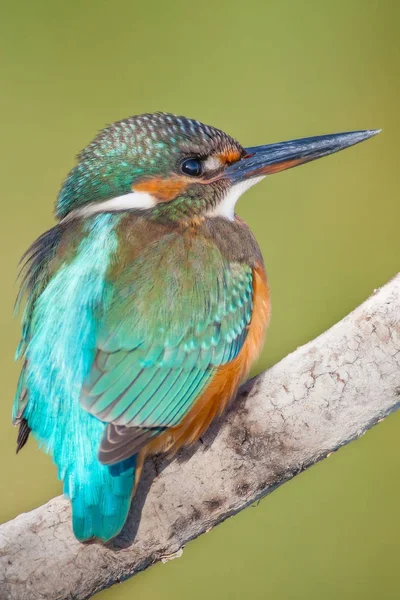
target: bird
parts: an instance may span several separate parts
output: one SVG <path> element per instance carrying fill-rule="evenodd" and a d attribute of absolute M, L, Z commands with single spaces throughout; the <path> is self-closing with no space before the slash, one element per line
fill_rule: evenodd
<path fill-rule="evenodd" d="M 63 183 L 55 204 L 56 224 L 33 243 L 22 258 L 20 289 L 16 301 L 17 311 L 23 306 L 21 339 L 15 356 L 23 362 L 13 406 L 13 424 L 18 425 L 17 452 L 25 445 L 30 433 L 55 462 L 64 493 L 72 505 L 72 529 L 79 542 L 95 539 L 105 543 L 117 536 L 124 526 L 146 457 L 163 452 L 173 457 L 181 448 L 198 441 L 215 418 L 221 416 L 261 352 L 270 315 L 270 292 L 261 251 L 248 225 L 235 213 L 236 202 L 246 190 L 269 175 L 318 159 L 377 135 L 378 130 L 353 131 L 251 147 L 245 147 L 219 129 L 182 116 L 159 112 L 132 116 L 105 127 L 77 157 L 77 162 Z"/>

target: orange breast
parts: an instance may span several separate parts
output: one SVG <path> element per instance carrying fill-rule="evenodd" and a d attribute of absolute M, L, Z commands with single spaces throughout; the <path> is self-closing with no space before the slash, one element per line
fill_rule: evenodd
<path fill-rule="evenodd" d="M 248 375 L 251 366 L 261 351 L 270 314 L 270 307 L 269 292 L 264 267 L 260 263 L 253 271 L 253 310 L 247 337 L 239 354 L 230 362 L 219 367 L 213 378 L 179 426 L 172 428 L 151 442 L 141 452 L 143 460 L 146 455 L 166 450 L 172 455 L 182 447 L 195 442 L 207 429 L 215 417 L 221 414 L 229 402 L 235 395 L 239 386 Z"/>

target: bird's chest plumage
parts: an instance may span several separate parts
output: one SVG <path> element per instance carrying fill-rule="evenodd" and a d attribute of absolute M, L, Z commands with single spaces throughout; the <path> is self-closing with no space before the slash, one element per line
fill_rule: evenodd
<path fill-rule="evenodd" d="M 204 218 L 190 226 L 170 226 L 127 215 L 122 220 L 118 228 L 119 248 L 117 257 L 113 264 L 110 276 L 113 280 L 138 281 L 143 284 L 148 280 L 148 286 L 157 287 L 157 281 L 163 287 L 171 284 L 179 295 L 180 287 L 191 286 L 194 280 L 198 286 L 202 286 L 212 294 L 213 288 L 212 282 L 217 278 L 219 286 L 226 282 L 218 280 L 232 269 L 250 269 L 263 263 L 260 251 L 256 241 L 246 224 L 237 217 L 233 222 L 222 218 Z"/>

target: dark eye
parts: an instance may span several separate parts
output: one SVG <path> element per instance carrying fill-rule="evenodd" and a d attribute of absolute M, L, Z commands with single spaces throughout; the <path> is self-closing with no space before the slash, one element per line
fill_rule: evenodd
<path fill-rule="evenodd" d="M 182 162 L 181 167 L 181 171 L 185 174 L 191 176 L 196 177 L 201 175 L 203 170 L 201 160 L 200 160 L 192 158 L 191 159 L 187 159 Z"/>

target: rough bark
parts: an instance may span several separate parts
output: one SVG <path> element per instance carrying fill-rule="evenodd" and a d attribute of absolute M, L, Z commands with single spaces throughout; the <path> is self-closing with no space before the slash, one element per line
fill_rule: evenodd
<path fill-rule="evenodd" d="M 131 576 L 155 562 L 178 556 L 184 544 L 250 504 L 306 468 L 360 435 L 400 405 L 400 274 L 353 312 L 315 340 L 299 348 L 280 362 L 245 385 L 231 409 L 194 448 L 180 453 L 174 461 L 157 458 L 148 461 L 131 513 L 122 535 L 107 546 L 98 543 L 80 544 L 74 538 L 71 529 L 69 503 L 60 496 L 40 507 L 0 526 L 0 596 L 1 600 L 85 599 L 102 589 Z"/>

